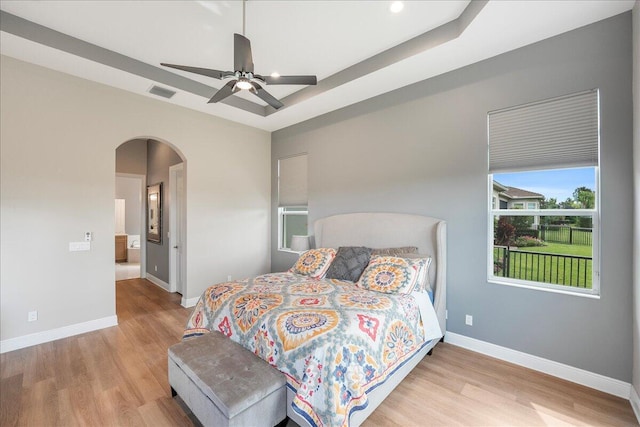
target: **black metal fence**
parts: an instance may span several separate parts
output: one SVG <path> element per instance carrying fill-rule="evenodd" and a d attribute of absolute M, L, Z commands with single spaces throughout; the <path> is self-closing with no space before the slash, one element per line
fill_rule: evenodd
<path fill-rule="evenodd" d="M 593 234 L 591 228 L 582 228 L 557 225 L 539 225 L 538 236 L 541 240 L 549 242 L 583 245 L 592 246 L 593 240 L 592 238 Z"/>
<path fill-rule="evenodd" d="M 592 258 L 583 256 L 555 254 L 515 250 L 502 246 L 494 246 L 494 276 L 504 277 L 576 287 L 586 288 L 590 289 L 592 285 Z"/>

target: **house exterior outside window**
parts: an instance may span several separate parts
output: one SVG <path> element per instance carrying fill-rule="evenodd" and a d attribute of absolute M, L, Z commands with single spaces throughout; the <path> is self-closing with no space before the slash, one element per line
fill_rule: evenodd
<path fill-rule="evenodd" d="M 545 196 L 541 194 L 514 187 L 503 185 L 496 181 L 493 181 L 492 209 L 522 209 L 535 210 L 540 208 L 540 201 L 544 200 Z M 536 228 L 540 223 L 540 217 L 536 215 L 533 218 L 533 224 Z M 501 201 L 500 205 L 496 206 L 495 201 L 497 197 Z"/>

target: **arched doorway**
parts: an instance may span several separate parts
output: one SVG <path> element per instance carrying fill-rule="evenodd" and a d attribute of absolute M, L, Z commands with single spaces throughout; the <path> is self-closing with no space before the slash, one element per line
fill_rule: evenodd
<path fill-rule="evenodd" d="M 117 199 L 124 199 L 124 207 L 116 208 L 116 258 L 116 280 L 126 280 L 136 277 L 144 278 L 170 292 L 185 294 L 186 261 L 186 166 L 185 157 L 174 145 L 154 137 L 138 137 L 125 142 L 116 147 L 116 206 L 123 203 Z M 118 209 L 125 212 L 118 219 Z M 121 249 L 126 240 L 126 251 Z M 137 191 L 132 190 L 136 186 Z"/>

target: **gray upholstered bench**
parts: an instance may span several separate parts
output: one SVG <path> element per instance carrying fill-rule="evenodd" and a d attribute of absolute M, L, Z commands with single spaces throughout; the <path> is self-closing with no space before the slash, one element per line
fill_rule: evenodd
<path fill-rule="evenodd" d="M 272 427 L 286 418 L 286 381 L 283 374 L 249 351 L 218 332 L 213 332 L 174 345 L 168 349 L 168 375 L 173 397 L 177 393 L 204 426 L 263 426 Z"/>

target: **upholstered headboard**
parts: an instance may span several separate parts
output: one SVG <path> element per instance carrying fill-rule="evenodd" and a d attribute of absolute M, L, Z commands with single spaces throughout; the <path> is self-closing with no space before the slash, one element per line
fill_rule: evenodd
<path fill-rule="evenodd" d="M 430 270 L 430 281 L 434 294 L 434 305 L 442 331 L 446 332 L 446 222 L 437 218 L 415 215 L 391 213 L 352 213 L 332 216 L 317 220 L 314 225 L 315 247 L 364 246 L 374 248 L 382 248 L 412 246 L 417 246 L 420 254 L 430 255 L 432 259 Z"/>

